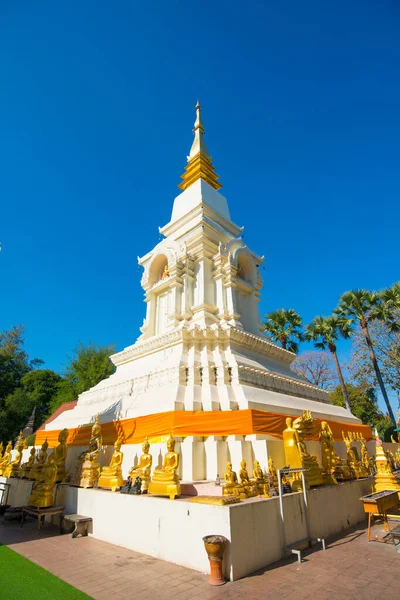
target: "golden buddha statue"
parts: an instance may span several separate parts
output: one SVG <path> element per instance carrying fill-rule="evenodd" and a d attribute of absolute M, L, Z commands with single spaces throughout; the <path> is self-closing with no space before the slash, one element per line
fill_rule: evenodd
<path fill-rule="evenodd" d="M 68 447 L 66 443 L 69 435 L 69 431 L 65 428 L 60 432 L 58 437 L 59 445 L 55 448 L 54 452 L 54 457 L 57 469 L 57 475 L 56 482 L 66 482 L 68 474 L 65 466 Z"/>
<path fill-rule="evenodd" d="M 270 488 L 269 481 L 265 477 L 263 472 L 260 466 L 259 461 L 255 460 L 254 462 L 253 477 L 258 490 L 259 495 L 264 495 L 264 497 L 270 497 Z"/>
<path fill-rule="evenodd" d="M 273 483 L 273 485 L 276 489 L 278 486 L 278 478 L 277 471 L 274 465 L 274 462 L 272 458 L 268 458 L 268 471 L 269 475 L 272 479 Z"/>
<path fill-rule="evenodd" d="M 4 447 L 3 446 L 3 442 L 0 442 L 0 465 L 2 460 Z"/>
<path fill-rule="evenodd" d="M 28 461 L 22 464 L 20 468 L 19 475 L 20 478 L 27 478 L 30 471 L 34 463 L 36 457 L 36 453 L 34 445 L 30 451 L 30 455 Z"/>
<path fill-rule="evenodd" d="M 24 439 L 23 435 L 21 431 L 17 440 L 15 448 L 17 451 L 15 458 L 8 464 L 8 466 L 4 469 L 3 474 L 6 477 L 17 477 L 19 473 L 20 466 L 22 458 L 22 453 L 24 449 Z"/>
<path fill-rule="evenodd" d="M 163 280 L 167 279 L 170 275 L 170 273 L 168 263 L 163 267 L 161 274 L 161 280 Z"/>
<path fill-rule="evenodd" d="M 175 442 L 171 434 L 167 442 L 167 447 L 168 451 L 164 458 L 163 465 L 155 469 L 148 488 L 148 493 L 168 496 L 173 499 L 180 494 L 180 485 L 177 471 L 179 466 L 179 454 L 174 450 L 175 446 Z"/>
<path fill-rule="evenodd" d="M 357 438 L 357 439 L 361 444 L 361 461 L 365 468 L 368 473 L 368 474 L 372 475 L 369 455 L 365 440 L 361 433 L 358 433 Z"/>
<path fill-rule="evenodd" d="M 342 438 L 346 445 L 347 463 L 355 478 L 357 479 L 367 477 L 369 473 L 369 468 L 367 470 L 359 458 L 358 452 L 356 448 L 352 446 L 352 443 L 355 439 L 351 432 L 346 436 L 342 431 Z"/>
<path fill-rule="evenodd" d="M 306 469 L 304 475 L 307 488 L 311 486 L 323 485 L 322 471 L 319 465 L 316 457 L 309 454 L 304 441 L 304 437 L 311 437 L 314 429 L 312 416 L 310 411 L 304 411 L 302 416 L 294 420 L 290 417 L 286 419 L 287 428 L 283 432 L 283 437 L 286 465 L 292 468 L 302 468 Z M 300 490 L 302 485 L 301 473 L 294 473 L 292 476 L 291 486 L 293 492 Z"/>
<path fill-rule="evenodd" d="M 12 443 L 13 442 L 9 441 L 4 452 L 0 465 L 0 475 L 3 475 L 6 469 L 11 461 L 12 455 Z"/>
<path fill-rule="evenodd" d="M 37 478 L 33 486 L 32 491 L 27 503 L 28 505 L 43 508 L 51 507 L 54 503 L 53 498 L 57 475 L 57 468 L 55 455 L 54 451 L 48 458 L 48 460 L 41 470 L 37 473 Z"/>
<path fill-rule="evenodd" d="M 92 488 L 98 481 L 100 474 L 100 465 L 98 461 L 99 456 L 102 445 L 102 441 L 101 426 L 99 420 L 99 416 L 97 415 L 92 429 L 91 438 L 87 449 L 82 452 L 78 455 L 78 466 L 74 481 L 79 487 L 88 488 Z"/>
<path fill-rule="evenodd" d="M 355 477 L 354 472 L 350 468 L 347 463 L 347 461 L 341 459 L 340 456 L 336 455 L 336 462 L 333 474 L 337 481 L 344 481 L 353 480 Z"/>
<path fill-rule="evenodd" d="M 42 443 L 41 449 L 38 456 L 36 460 L 33 464 L 27 476 L 29 479 L 36 480 L 38 477 L 47 459 L 48 444 L 47 439 Z"/>
<path fill-rule="evenodd" d="M 247 469 L 245 460 L 243 458 L 240 464 L 241 468 L 239 472 L 239 476 L 241 484 L 245 490 L 247 496 L 249 497 L 258 496 L 258 491 L 257 487 L 254 483 L 250 481 Z"/>
<path fill-rule="evenodd" d="M 224 475 L 223 496 L 235 496 L 244 499 L 248 497 L 245 489 L 243 485 L 239 484 L 236 472 L 232 471 L 232 462 L 227 462 L 227 469 Z"/>
<path fill-rule="evenodd" d="M 129 475 L 132 481 L 134 481 L 136 477 L 140 477 L 142 481 L 142 494 L 147 493 L 150 480 L 152 461 L 152 455 L 149 453 L 150 445 L 146 436 L 146 440 L 143 442 L 142 447 L 143 454 L 141 456 L 139 460 L 139 464 L 135 467 L 134 467 L 129 471 Z"/>
<path fill-rule="evenodd" d="M 98 487 L 109 489 L 113 492 L 124 484 L 124 480 L 122 474 L 123 453 L 121 451 L 122 440 L 119 437 L 114 444 L 114 452 L 109 466 L 106 466 L 101 469 L 101 473 L 98 482 Z"/>
<path fill-rule="evenodd" d="M 374 485 L 374 491 L 378 492 L 386 490 L 394 490 L 398 492 L 400 499 L 400 484 L 393 473 L 391 465 L 384 450 L 382 442 L 376 431 L 376 467 L 377 471 L 375 476 Z"/>
<path fill-rule="evenodd" d="M 337 481 L 333 474 L 336 466 L 336 454 L 334 446 L 334 440 L 332 432 L 329 425 L 326 421 L 321 421 L 321 429 L 319 435 L 319 439 L 321 447 L 323 478 L 325 484 L 337 484 Z"/>

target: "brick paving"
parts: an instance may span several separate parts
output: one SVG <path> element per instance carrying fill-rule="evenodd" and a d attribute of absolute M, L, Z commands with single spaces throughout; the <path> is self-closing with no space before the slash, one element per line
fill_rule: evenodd
<path fill-rule="evenodd" d="M 114 600 L 145 600 L 154 598 L 158 600 L 228 600 L 287 598 L 321 600 L 329 598 L 364 599 L 372 600 L 379 597 L 399 598 L 399 588 L 397 577 L 400 565 L 400 555 L 391 544 L 368 542 L 364 524 L 345 532 L 329 542 L 326 552 L 312 550 L 304 554 L 305 561 L 300 564 L 293 558 L 278 562 L 243 579 L 217 588 L 208 585 L 208 577 L 200 573 L 88 537 L 72 540 L 70 535 L 59 536 L 57 527 L 46 525 L 38 532 L 36 522 L 27 522 L 22 530 L 17 523 L 5 523 L 0 519 L 0 542 L 4 544 L 86 593 L 96 600 L 102 600 L 110 597 Z M 377 526 L 374 531 L 381 531 L 383 527 Z"/>

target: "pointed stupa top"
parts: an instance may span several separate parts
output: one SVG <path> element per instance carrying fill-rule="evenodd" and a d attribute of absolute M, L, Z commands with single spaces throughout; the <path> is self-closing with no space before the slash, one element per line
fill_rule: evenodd
<path fill-rule="evenodd" d="M 205 131 L 201 117 L 201 108 L 199 100 L 196 105 L 196 118 L 193 131 L 194 135 L 194 140 L 188 158 L 188 163 L 185 169 L 185 173 L 180 177 L 184 180 L 178 186 L 181 190 L 185 190 L 197 180 L 202 179 L 215 189 L 219 190 L 222 186 L 218 181 L 218 175 L 215 173 L 211 158 L 204 140 L 204 135 Z"/>

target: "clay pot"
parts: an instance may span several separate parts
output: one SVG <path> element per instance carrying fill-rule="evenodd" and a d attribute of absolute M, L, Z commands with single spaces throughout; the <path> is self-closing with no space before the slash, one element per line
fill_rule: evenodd
<path fill-rule="evenodd" d="M 210 563 L 210 574 L 209 585 L 223 585 L 225 581 L 222 570 L 222 564 L 225 546 L 227 540 L 224 536 L 216 535 L 208 535 L 203 538 L 204 543 Z"/>

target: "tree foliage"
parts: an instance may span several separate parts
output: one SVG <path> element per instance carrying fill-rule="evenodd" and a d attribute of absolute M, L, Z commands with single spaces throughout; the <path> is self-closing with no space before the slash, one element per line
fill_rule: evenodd
<path fill-rule="evenodd" d="M 378 406 L 375 388 L 364 384 L 355 385 L 347 383 L 346 386 L 350 404 L 351 412 L 365 424 L 378 428 L 378 432 L 383 435 L 383 433 L 391 423 L 389 417 L 381 412 Z M 345 407 L 345 403 L 341 386 L 337 386 L 330 394 L 331 401 L 334 405 Z"/>
<path fill-rule="evenodd" d="M 265 317 L 265 331 L 272 340 L 281 344 L 282 348 L 286 349 L 297 354 L 299 347 L 299 342 L 303 340 L 302 327 L 302 320 L 300 315 L 293 309 L 281 309 L 268 313 Z"/>
<path fill-rule="evenodd" d="M 333 388 L 337 378 L 335 372 L 331 357 L 328 352 L 308 351 L 298 356 L 292 363 L 291 368 L 294 372 L 303 377 L 310 383 L 319 387 L 319 388 L 329 390 Z"/>
<path fill-rule="evenodd" d="M 80 393 L 89 389 L 113 373 L 115 368 L 108 357 L 115 351 L 113 346 L 104 347 L 91 344 L 84 346 L 80 344 L 68 364 L 65 374 L 62 376 L 49 369 L 39 369 L 43 361 L 36 359 L 31 360 L 24 347 L 24 327 L 20 325 L 0 333 L 0 440 L 4 442 L 15 439 L 20 429 L 24 427 L 34 408 L 36 407 L 35 424 L 39 427 L 53 411 L 63 402 L 77 399 Z"/>

